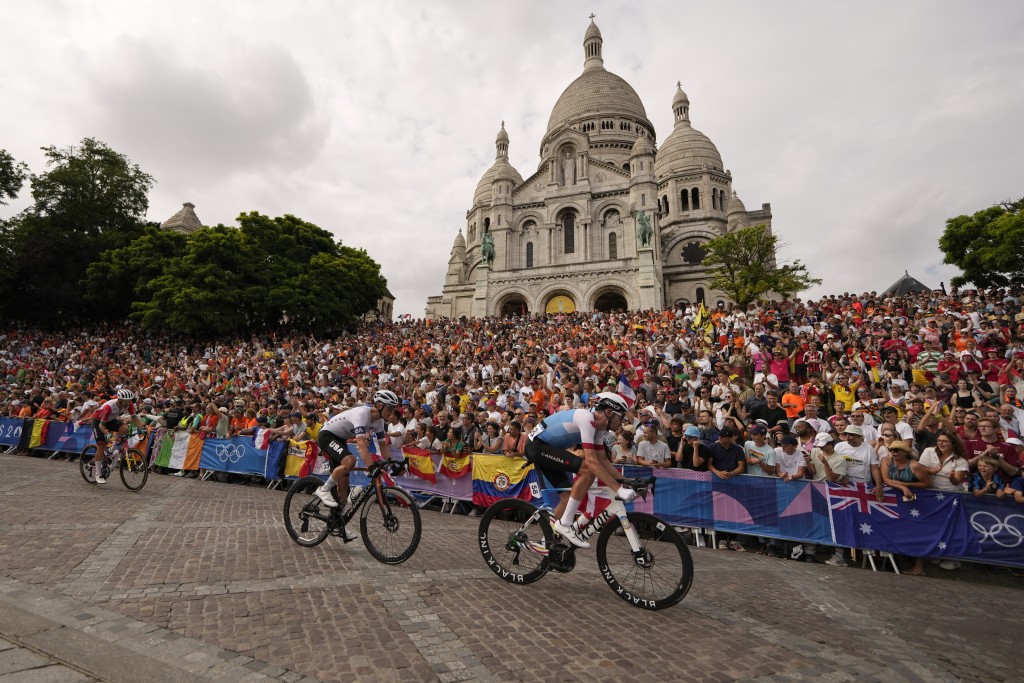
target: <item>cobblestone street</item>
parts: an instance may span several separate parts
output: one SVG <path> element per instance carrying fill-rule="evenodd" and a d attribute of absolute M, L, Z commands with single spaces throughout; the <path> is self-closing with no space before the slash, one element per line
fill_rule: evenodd
<path fill-rule="evenodd" d="M 293 544 L 280 521 L 284 492 L 153 475 L 142 493 L 130 494 L 115 477 L 103 487 L 90 487 L 79 478 L 77 463 L 0 455 L 4 473 L 0 497 L 0 681 L 272 680 L 447 681 L 694 681 L 765 680 L 890 681 L 1019 680 L 1021 612 L 992 608 L 1019 604 L 1024 595 L 1018 588 L 800 563 L 732 552 L 693 549 L 696 577 L 690 593 L 677 607 L 653 613 L 632 608 L 614 596 L 598 575 L 592 551 L 582 551 L 576 571 L 523 587 L 503 583 L 487 570 L 474 542 L 477 519 L 425 511 L 423 539 L 410 561 L 392 568 L 374 561 L 359 541 L 345 545 L 333 537 L 313 550 Z"/>

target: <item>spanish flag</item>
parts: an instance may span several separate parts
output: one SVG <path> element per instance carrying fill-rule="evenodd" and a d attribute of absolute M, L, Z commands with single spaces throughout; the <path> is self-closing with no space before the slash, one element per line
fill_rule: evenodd
<path fill-rule="evenodd" d="M 455 479 L 463 477 L 470 472 L 473 456 L 469 455 L 463 456 L 444 454 L 442 458 L 440 467 L 438 473 L 445 475 L 450 479 Z"/>
<path fill-rule="evenodd" d="M 532 501 L 531 483 L 537 483 L 537 476 L 532 465 L 522 468 L 526 461 L 522 458 L 510 458 L 506 456 L 475 454 L 473 458 L 473 501 L 475 505 L 488 506 L 501 499 L 513 497 Z"/>
<path fill-rule="evenodd" d="M 436 476 L 432 459 L 428 450 L 422 449 L 415 447 L 403 447 L 402 451 L 411 474 L 427 481 L 433 484 L 436 483 Z"/>

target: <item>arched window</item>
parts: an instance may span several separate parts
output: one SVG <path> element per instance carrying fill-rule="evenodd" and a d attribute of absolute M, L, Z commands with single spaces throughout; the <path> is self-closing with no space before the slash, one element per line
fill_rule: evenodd
<path fill-rule="evenodd" d="M 610 233 L 608 237 L 608 259 L 617 259 L 617 235 L 614 233 Z"/>
<path fill-rule="evenodd" d="M 571 212 L 567 212 L 563 218 L 564 246 L 564 253 L 569 254 L 574 253 L 575 237 L 575 215 Z"/>
<path fill-rule="evenodd" d="M 484 230 L 486 233 L 489 229 L 490 225 L 490 218 L 485 216 L 484 221 Z"/>
<path fill-rule="evenodd" d="M 661 207 L 662 213 L 667 215 L 669 212 L 669 202 L 667 196 L 662 196 L 662 205 Z"/>
<path fill-rule="evenodd" d="M 533 267 L 533 242 L 528 242 L 525 249 L 526 259 L 526 267 L 528 268 Z"/>
<path fill-rule="evenodd" d="M 641 206 L 645 206 L 646 204 L 646 194 L 642 194 L 641 197 Z"/>
<path fill-rule="evenodd" d="M 700 209 L 700 192 L 698 188 L 693 188 L 691 191 L 691 206 L 694 211 Z"/>
<path fill-rule="evenodd" d="M 712 199 L 713 209 L 718 209 L 718 194 L 717 189 L 713 188 L 712 193 Z"/>
<path fill-rule="evenodd" d="M 689 192 L 685 189 L 680 192 L 681 211 L 685 212 L 689 211 Z"/>
<path fill-rule="evenodd" d="M 536 224 L 534 220 L 528 220 L 523 223 L 522 227 L 522 231 L 525 233 L 534 228 Z"/>
<path fill-rule="evenodd" d="M 703 287 L 696 287 L 696 303 L 705 303 L 705 291 Z"/>

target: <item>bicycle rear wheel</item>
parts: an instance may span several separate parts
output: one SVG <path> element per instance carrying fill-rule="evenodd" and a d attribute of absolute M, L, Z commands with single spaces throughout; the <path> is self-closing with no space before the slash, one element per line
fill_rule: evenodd
<path fill-rule="evenodd" d="M 136 492 L 140 491 L 146 484 L 148 477 L 148 467 L 143 453 L 138 450 L 133 448 L 125 452 L 121 458 L 119 467 L 121 480 L 125 487 L 131 491 Z"/>
<path fill-rule="evenodd" d="M 530 584 L 542 578 L 549 568 L 548 549 L 554 544 L 554 536 L 547 515 L 528 502 L 517 498 L 506 498 L 493 503 L 482 515 L 478 532 L 478 543 L 484 560 L 494 573 L 507 582 L 518 584 Z"/>
<path fill-rule="evenodd" d="M 298 479 L 290 488 L 284 501 L 284 524 L 289 535 L 297 544 L 307 547 L 313 547 L 323 542 L 328 536 L 331 530 L 330 511 L 313 492 L 322 485 L 322 481 L 316 477 L 311 476 Z"/>
<path fill-rule="evenodd" d="M 89 445 L 84 448 L 79 459 L 80 473 L 84 480 L 91 485 L 96 485 L 96 480 L 94 474 L 93 466 L 91 461 L 95 457 L 96 449 L 96 445 Z"/>
<path fill-rule="evenodd" d="M 626 517 L 639 538 L 641 549 L 639 554 L 634 554 L 619 519 L 614 517 L 601 529 L 596 546 L 598 565 L 603 578 L 619 597 L 633 605 L 644 609 L 657 610 L 669 607 L 679 602 L 689 590 L 693 579 L 693 565 L 689 550 L 679 534 L 669 525 L 652 515 L 630 511 Z"/>
<path fill-rule="evenodd" d="M 360 530 L 365 547 L 375 559 L 386 564 L 399 564 L 412 556 L 418 545 L 421 535 L 421 523 L 419 510 L 411 496 L 401 488 L 382 486 L 378 494 L 367 498 L 360 512 Z"/>

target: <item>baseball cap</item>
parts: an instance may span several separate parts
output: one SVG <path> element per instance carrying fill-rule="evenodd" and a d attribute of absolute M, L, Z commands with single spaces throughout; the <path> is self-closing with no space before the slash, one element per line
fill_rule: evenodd
<path fill-rule="evenodd" d="M 766 434 L 766 429 L 762 426 L 758 424 L 755 424 L 748 429 L 748 433 L 751 435 L 755 435 L 758 434 L 762 435 Z"/>
<path fill-rule="evenodd" d="M 796 446 L 799 442 L 796 436 L 790 435 L 785 435 L 781 440 L 781 445 L 791 445 Z"/>
<path fill-rule="evenodd" d="M 824 432 L 816 434 L 814 441 L 814 445 L 819 448 L 830 444 L 834 444 L 836 442 L 829 433 Z"/>
<path fill-rule="evenodd" d="M 693 425 L 688 425 L 684 431 L 684 436 L 689 438 L 690 437 L 698 437 L 699 439 L 701 433 L 699 428 Z"/>
<path fill-rule="evenodd" d="M 730 437 L 735 438 L 737 435 L 736 431 L 732 428 L 727 426 L 720 430 L 720 436 L 726 437 Z"/>

